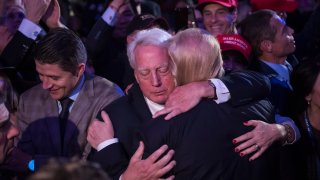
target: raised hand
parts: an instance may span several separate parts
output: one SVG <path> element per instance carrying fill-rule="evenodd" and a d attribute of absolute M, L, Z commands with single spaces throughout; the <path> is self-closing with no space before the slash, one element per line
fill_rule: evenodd
<path fill-rule="evenodd" d="M 41 19 L 47 10 L 49 5 L 51 1 L 52 0 L 23 0 L 23 2 L 26 12 L 26 18 L 31 21 L 35 23 L 36 24 L 38 24 Z"/>
<path fill-rule="evenodd" d="M 87 138 L 88 141 L 93 148 L 97 149 L 97 146 L 101 143 L 107 140 L 114 138 L 114 132 L 112 123 L 108 115 L 105 111 L 102 111 L 101 114 L 102 118 L 104 122 L 102 122 L 97 119 L 93 120 L 88 129 Z"/>
<path fill-rule="evenodd" d="M 47 10 L 43 16 L 42 19 L 46 24 L 49 28 L 62 27 L 66 27 L 61 23 L 60 18 L 61 16 L 60 11 L 60 7 L 58 1 L 59 0 L 52 0 Z"/>

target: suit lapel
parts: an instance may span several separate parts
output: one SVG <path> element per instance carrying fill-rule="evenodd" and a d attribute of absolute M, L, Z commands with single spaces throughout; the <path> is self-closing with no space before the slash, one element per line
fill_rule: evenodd
<path fill-rule="evenodd" d="M 92 80 L 87 79 L 91 77 L 86 77 L 86 80 L 77 98 L 69 115 L 69 119 L 67 124 L 66 127 L 64 146 L 67 147 L 70 141 L 70 140 L 74 140 L 72 138 L 73 134 L 78 132 L 78 126 L 84 118 L 83 118 L 87 112 L 84 110 L 89 109 L 92 104 L 91 100 L 94 95 L 94 91 L 93 88 L 94 85 Z"/>
<path fill-rule="evenodd" d="M 132 106 L 134 110 L 137 114 L 137 115 L 142 124 L 143 123 L 147 122 L 152 119 L 152 115 L 147 105 L 143 95 L 138 84 L 135 84 L 132 88 L 129 95 L 131 100 Z"/>

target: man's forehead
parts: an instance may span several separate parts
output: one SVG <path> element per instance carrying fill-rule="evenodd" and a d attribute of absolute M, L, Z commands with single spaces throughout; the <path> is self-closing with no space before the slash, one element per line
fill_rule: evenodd
<path fill-rule="evenodd" d="M 156 69 L 164 67 L 168 67 L 169 65 L 169 61 L 167 60 L 163 60 L 163 63 L 151 64 L 146 65 L 144 64 L 138 64 L 137 66 L 137 70 L 149 70 Z"/>

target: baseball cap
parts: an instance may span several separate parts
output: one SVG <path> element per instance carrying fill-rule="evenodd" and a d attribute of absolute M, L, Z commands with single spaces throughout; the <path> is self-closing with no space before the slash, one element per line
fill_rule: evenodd
<path fill-rule="evenodd" d="M 150 28 L 150 27 L 158 25 L 159 27 L 160 28 L 167 31 L 169 30 L 169 25 L 167 21 L 164 18 L 160 17 L 156 17 L 150 14 L 142 14 L 134 17 L 133 19 L 129 24 L 127 28 L 127 35 L 129 35 L 135 31 L 138 30 L 142 30 Z"/>
<path fill-rule="evenodd" d="M 219 4 L 228 8 L 233 8 L 237 7 L 237 0 L 198 0 L 197 10 L 198 8 L 201 12 L 202 10 L 206 5 L 214 3 Z"/>
<path fill-rule="evenodd" d="M 224 52 L 222 51 L 234 50 L 240 52 L 248 61 L 251 51 L 252 47 L 251 46 L 243 37 L 237 34 L 225 34 L 223 35 L 219 35 L 218 34 L 217 39 L 220 45 L 221 51 Z"/>
<path fill-rule="evenodd" d="M 250 1 L 252 8 L 254 11 L 264 9 L 268 9 L 276 11 L 285 12 L 291 12 L 297 9 L 298 5 L 299 4 L 295 1 L 297 0 L 250 0 Z"/>

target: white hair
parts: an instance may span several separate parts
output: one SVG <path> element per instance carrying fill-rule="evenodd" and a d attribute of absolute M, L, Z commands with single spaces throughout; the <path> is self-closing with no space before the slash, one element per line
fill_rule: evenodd
<path fill-rule="evenodd" d="M 134 69 L 135 67 L 135 57 L 134 52 L 137 46 L 140 45 L 152 45 L 162 47 L 167 47 L 166 42 L 173 37 L 172 36 L 172 35 L 165 31 L 161 29 L 157 28 L 153 28 L 151 29 L 139 31 L 135 36 L 134 39 L 130 44 L 129 42 L 127 49 L 127 53 L 131 67 Z"/>

